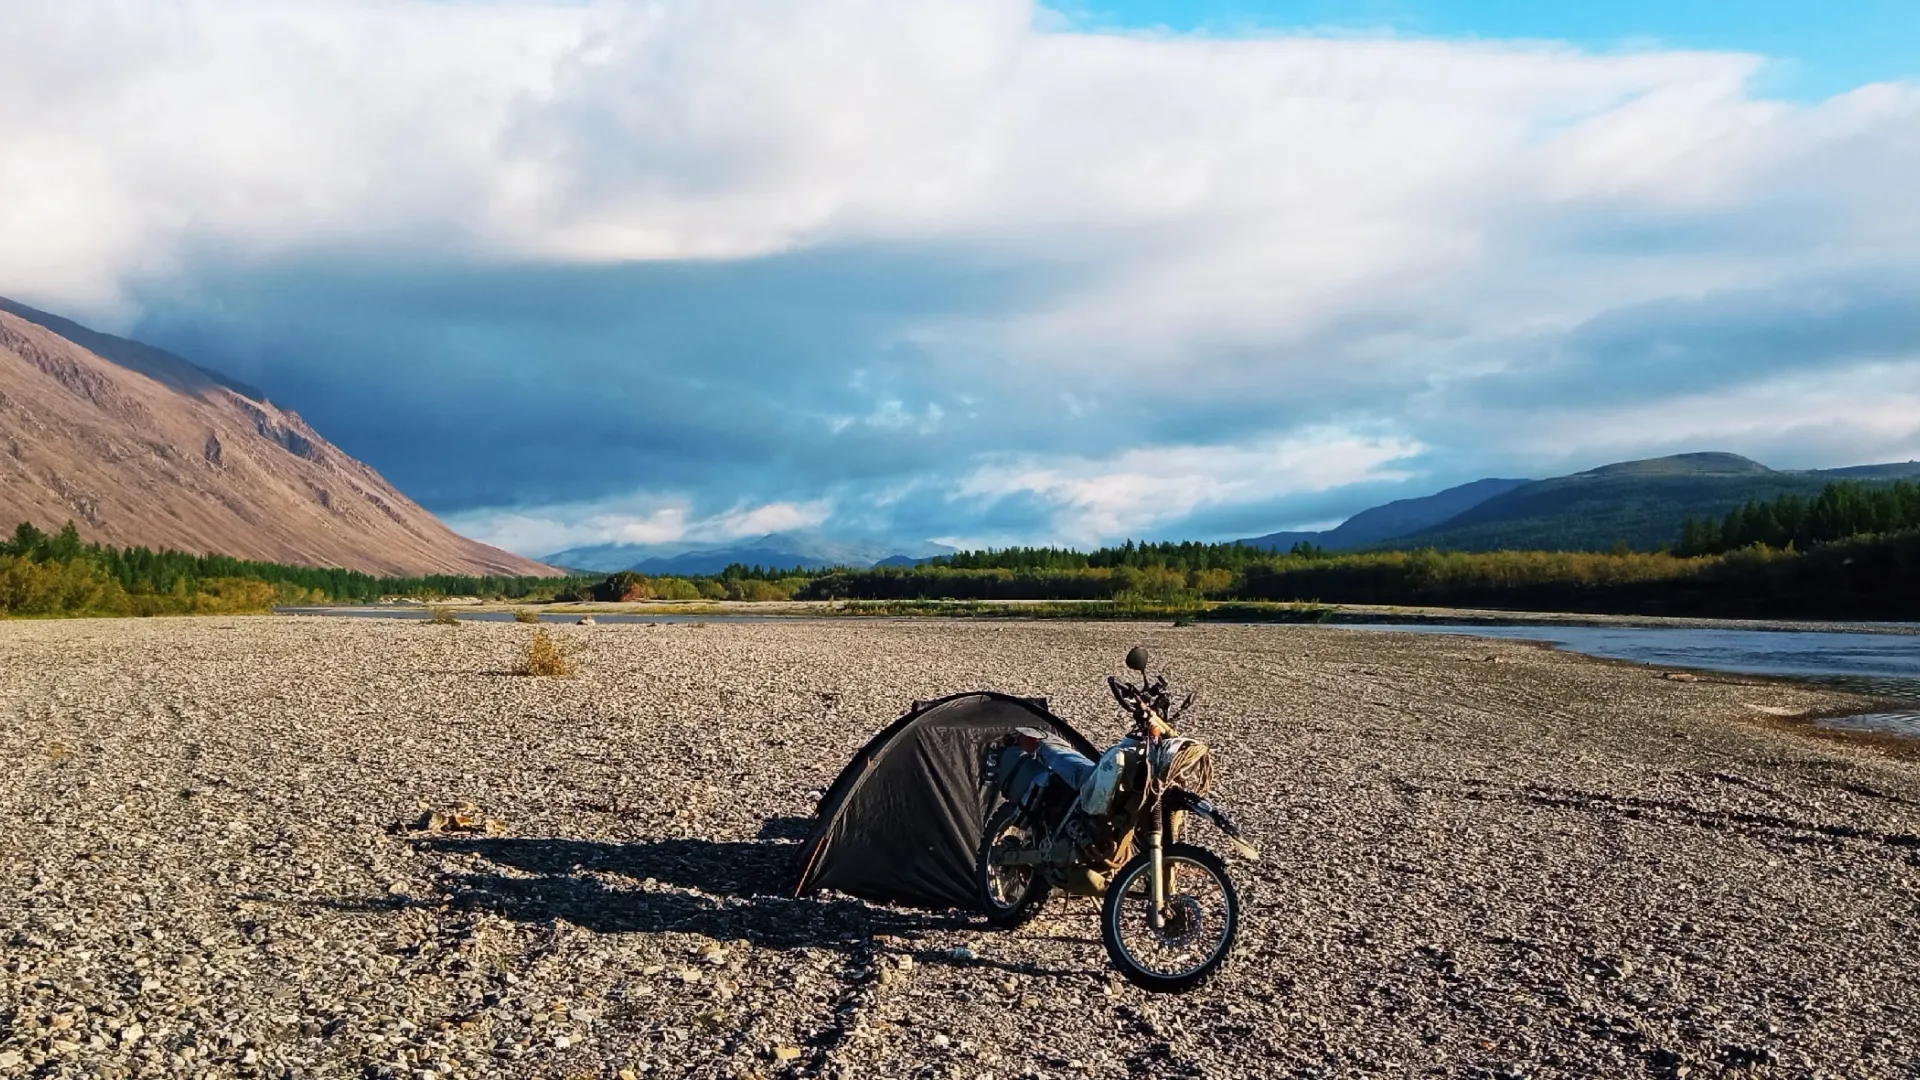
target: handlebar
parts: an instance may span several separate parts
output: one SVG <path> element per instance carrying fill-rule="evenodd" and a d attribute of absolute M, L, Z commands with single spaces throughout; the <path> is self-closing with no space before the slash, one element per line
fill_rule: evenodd
<path fill-rule="evenodd" d="M 1136 648 L 1127 655 L 1128 667 L 1141 672 L 1141 684 L 1135 686 L 1112 675 L 1108 676 L 1109 689 L 1119 706 L 1133 716 L 1135 730 L 1150 740 L 1177 734 L 1171 723 L 1172 719 L 1185 713 L 1195 699 L 1190 693 L 1178 707 L 1174 709 L 1165 674 L 1149 677 L 1146 672 L 1147 660 L 1144 649 Z"/>
<path fill-rule="evenodd" d="M 1109 688 L 1117 703 L 1133 717 L 1135 729 L 1151 739 L 1174 731 L 1168 721 L 1169 700 L 1166 691 L 1164 677 L 1141 687 L 1136 687 L 1110 674 L 1108 678 Z"/>

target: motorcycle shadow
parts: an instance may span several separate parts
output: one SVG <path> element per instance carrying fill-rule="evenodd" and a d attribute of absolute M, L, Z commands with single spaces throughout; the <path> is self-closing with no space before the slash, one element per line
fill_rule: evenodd
<path fill-rule="evenodd" d="M 1062 971 L 913 947 L 911 943 L 936 932 L 983 930 L 979 916 L 963 911 L 933 912 L 874 905 L 852 897 L 791 896 L 801 841 L 811 819 L 769 819 L 754 841 L 722 841 L 688 838 L 617 843 L 576 839 L 436 836 L 414 841 L 420 851 L 469 857 L 466 868 L 441 873 L 433 897 L 385 896 L 346 905 L 368 911 L 415 907 L 486 912 L 523 923 L 549 924 L 557 918 L 597 933 L 695 933 L 719 940 L 747 940 L 756 947 L 774 949 L 826 948 L 853 954 L 870 954 L 879 935 L 902 939 L 897 949 L 927 964 L 997 968 L 1031 974 L 1069 974 Z"/>

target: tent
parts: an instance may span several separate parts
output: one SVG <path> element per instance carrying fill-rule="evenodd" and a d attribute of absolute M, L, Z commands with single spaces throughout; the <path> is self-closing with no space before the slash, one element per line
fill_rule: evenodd
<path fill-rule="evenodd" d="M 1022 727 L 1050 729 L 1062 740 L 1093 759 L 1099 751 L 1069 724 L 1047 710 L 1046 700 L 975 691 L 919 703 L 875 737 L 849 762 L 820 801 L 812 834 L 803 852 L 796 896 L 827 887 L 872 900 L 932 908 L 977 907 L 974 865 L 992 803 L 981 776 L 982 752 Z"/>

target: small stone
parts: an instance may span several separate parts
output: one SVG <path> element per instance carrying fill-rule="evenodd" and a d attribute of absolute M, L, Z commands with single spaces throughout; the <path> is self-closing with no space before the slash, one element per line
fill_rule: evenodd
<path fill-rule="evenodd" d="M 972 962 L 978 960 L 979 956 L 971 947 L 961 945 L 947 951 L 945 955 L 954 960 L 964 962 Z"/>
<path fill-rule="evenodd" d="M 936 1033 L 932 1038 L 933 1045 L 939 1048 L 946 1048 L 950 1046 L 951 1042 L 950 1038 L 944 1033 Z"/>
<path fill-rule="evenodd" d="M 23 1059 L 18 1051 L 9 1051 L 0 1052 L 0 1069 L 10 1069 L 19 1066 Z"/>
<path fill-rule="evenodd" d="M 570 1044 L 569 1036 L 563 1035 L 554 1036 L 553 1042 L 553 1046 L 557 1049 L 563 1050 L 569 1048 Z"/>
<path fill-rule="evenodd" d="M 130 1044 L 136 1042 L 144 1036 L 144 1029 L 142 1025 L 135 1023 L 121 1030 L 119 1037 L 121 1042 Z"/>
<path fill-rule="evenodd" d="M 787 1045 L 776 1047 L 774 1054 L 777 1061 L 784 1062 L 793 1061 L 801 1056 L 802 1052 L 801 1047 Z"/>
<path fill-rule="evenodd" d="M 638 1074 L 631 1066 L 620 1070 L 617 1074 L 617 1080 L 638 1080 Z"/>

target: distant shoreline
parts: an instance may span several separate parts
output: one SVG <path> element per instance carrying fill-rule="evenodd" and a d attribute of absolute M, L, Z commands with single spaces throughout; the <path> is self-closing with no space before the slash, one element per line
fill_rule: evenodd
<path fill-rule="evenodd" d="M 1516 611 L 1489 609 L 1360 604 L 1292 605 L 1215 604 L 1183 609 L 1125 611 L 1104 605 L 1097 614 L 1074 614 L 1074 610 L 1112 603 L 1098 600 L 936 601 L 793 601 L 709 601 L 559 602 L 547 603 L 472 601 L 275 607 L 276 615 L 421 617 L 433 607 L 448 607 L 459 613 L 507 613 L 525 609 L 547 616 L 595 617 L 608 615 L 730 619 L 958 618 L 1018 619 L 1024 617 L 1094 622 L 1164 622 L 1188 614 L 1208 623 L 1312 623 L 1358 625 L 1400 623 L 1674 628 L 1883 634 L 1920 636 L 1918 622 L 1727 618 Z M 1209 612 L 1225 607 L 1233 613 L 1228 617 L 1209 617 Z M 1270 609 L 1272 618 L 1258 618 L 1263 608 Z"/>

